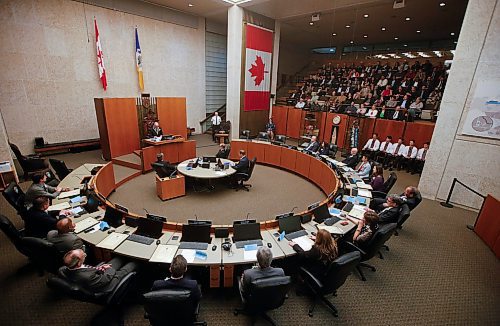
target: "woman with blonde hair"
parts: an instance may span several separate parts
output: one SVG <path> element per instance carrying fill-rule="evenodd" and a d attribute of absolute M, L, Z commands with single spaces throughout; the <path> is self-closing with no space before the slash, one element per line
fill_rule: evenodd
<path fill-rule="evenodd" d="M 315 241 L 312 247 L 309 251 L 305 251 L 297 244 L 290 240 L 289 244 L 298 253 L 299 259 L 299 264 L 304 265 L 311 272 L 315 275 L 322 275 L 327 269 L 331 262 L 333 262 L 338 256 L 338 249 L 336 240 L 331 235 L 328 231 L 322 229 L 317 231 L 317 235 L 310 238 Z"/>

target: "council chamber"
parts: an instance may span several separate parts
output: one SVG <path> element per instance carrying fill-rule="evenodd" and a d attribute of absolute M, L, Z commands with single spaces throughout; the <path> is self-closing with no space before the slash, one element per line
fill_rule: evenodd
<path fill-rule="evenodd" d="M 497 47 L 500 9 L 496 0 L 443 1 L 433 0 L 307 1 L 272 0 L 36 1 L 4 1 L 0 15 L 8 27 L 1 46 L 4 59 L 0 140 L 0 253 L 3 299 L 0 323 L 7 325 L 45 324 L 58 325 L 216 325 L 451 324 L 496 325 L 500 322 L 499 303 L 500 242 L 499 203 L 499 108 Z"/>

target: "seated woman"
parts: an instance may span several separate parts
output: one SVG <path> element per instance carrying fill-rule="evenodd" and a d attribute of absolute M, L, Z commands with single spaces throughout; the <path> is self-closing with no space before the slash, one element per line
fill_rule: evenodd
<path fill-rule="evenodd" d="M 318 155 L 329 155 L 329 150 L 328 145 L 325 141 L 321 142 L 320 147 L 318 151 Z"/>
<path fill-rule="evenodd" d="M 338 256 L 338 248 L 335 240 L 328 231 L 322 229 L 317 231 L 317 235 L 310 238 L 315 241 L 315 242 L 310 251 L 305 251 L 297 244 L 290 240 L 289 244 L 298 254 L 300 264 L 306 267 L 314 275 L 320 275 L 324 273 L 332 261 L 333 262 Z"/>
<path fill-rule="evenodd" d="M 359 220 L 360 221 L 352 220 L 351 221 L 358 224 L 355 232 L 353 236 L 353 240 L 355 244 L 361 246 L 361 249 L 364 244 L 368 242 L 373 236 L 378 228 L 379 217 L 377 213 L 371 210 L 364 212 L 363 219 Z"/>
<path fill-rule="evenodd" d="M 383 167 L 379 164 L 375 164 L 373 168 L 372 175 L 370 183 L 374 191 L 383 191 L 384 185 Z"/>

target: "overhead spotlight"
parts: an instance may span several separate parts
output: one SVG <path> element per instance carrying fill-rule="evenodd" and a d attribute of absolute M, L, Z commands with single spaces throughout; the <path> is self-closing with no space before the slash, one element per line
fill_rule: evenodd
<path fill-rule="evenodd" d="M 363 34 L 363 38 L 367 38 L 369 36 L 365 34 L 364 36 Z"/>
<path fill-rule="evenodd" d="M 421 30 L 417 30 L 416 33 L 421 33 Z"/>
<path fill-rule="evenodd" d="M 352 40 L 351 39 L 350 44 L 354 44 L 354 41 Z"/>
<path fill-rule="evenodd" d="M 367 50 L 367 47 L 362 47 L 363 50 Z"/>
<path fill-rule="evenodd" d="M 416 53 L 422 57 L 427 58 L 431 56 L 423 52 L 418 52 Z"/>
<path fill-rule="evenodd" d="M 447 4 L 443 2 L 442 2 L 438 5 L 441 7 L 443 7 Z"/>
<path fill-rule="evenodd" d="M 337 33 L 332 33 L 332 36 L 337 36 Z"/>
<path fill-rule="evenodd" d="M 189 7 L 193 7 L 194 5 L 190 3 L 188 5 Z"/>
<path fill-rule="evenodd" d="M 309 25 L 312 26 L 315 24 L 313 22 L 309 22 Z"/>
<path fill-rule="evenodd" d="M 363 16 L 364 18 L 368 18 L 369 16 L 369 14 L 364 14 Z"/>
<path fill-rule="evenodd" d="M 409 21 L 412 19 L 410 17 L 406 17 L 405 20 L 405 21 Z"/>
<path fill-rule="evenodd" d="M 346 28 L 350 28 L 352 26 L 348 25 L 345 25 Z"/>
<path fill-rule="evenodd" d="M 453 36 L 456 34 L 453 32 L 451 32 L 450 35 Z"/>
<path fill-rule="evenodd" d="M 394 40 L 398 40 L 399 38 L 398 37 L 394 37 Z"/>
<path fill-rule="evenodd" d="M 405 44 L 404 43 L 404 47 L 407 47 L 409 45 Z"/>
<path fill-rule="evenodd" d="M 386 31 L 386 27 L 381 27 L 382 32 L 383 31 Z"/>

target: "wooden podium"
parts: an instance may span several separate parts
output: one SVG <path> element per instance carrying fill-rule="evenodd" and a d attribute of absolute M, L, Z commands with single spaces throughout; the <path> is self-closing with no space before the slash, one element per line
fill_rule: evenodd
<path fill-rule="evenodd" d="M 156 185 L 157 193 L 158 197 L 162 200 L 166 200 L 186 195 L 185 194 L 185 180 L 184 176 L 180 175 L 176 176 L 172 178 L 160 178 L 156 174 Z"/>

